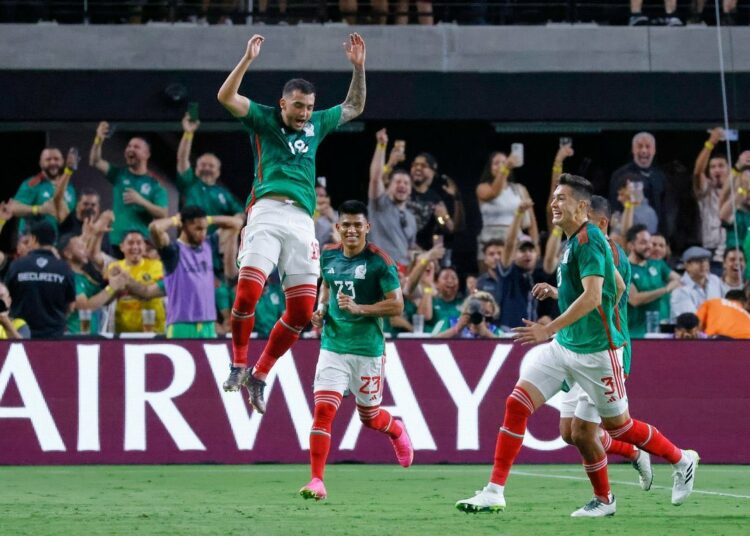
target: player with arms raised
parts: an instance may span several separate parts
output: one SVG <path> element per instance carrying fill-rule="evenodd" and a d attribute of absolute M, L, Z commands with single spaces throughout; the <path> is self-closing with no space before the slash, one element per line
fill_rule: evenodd
<path fill-rule="evenodd" d="M 264 391 L 266 378 L 277 359 L 293 345 L 312 317 L 316 294 L 316 284 L 319 271 L 319 247 L 315 235 L 312 216 L 316 205 L 315 182 L 315 154 L 322 139 L 340 125 L 353 119 L 363 112 L 365 101 L 365 42 L 357 33 L 350 35 L 345 45 L 345 52 L 354 69 L 349 91 L 343 104 L 314 113 L 315 90 L 311 83 L 302 79 L 293 79 L 285 83 L 279 109 L 259 104 L 237 93 L 245 72 L 259 54 L 264 38 L 255 34 L 248 42 L 244 56 L 227 78 L 218 92 L 218 100 L 234 116 L 239 119 L 249 134 L 255 163 L 253 186 L 248 203 L 248 217 L 238 258 L 240 270 L 236 297 L 231 315 L 233 361 L 229 377 L 224 384 L 225 391 L 237 391 L 244 383 L 248 387 L 251 405 L 260 413 L 265 413 Z M 248 345 L 254 322 L 255 307 L 261 295 L 267 276 L 278 266 L 285 293 L 286 311 L 271 332 L 266 346 L 250 373 L 248 369 Z"/>
<path fill-rule="evenodd" d="M 311 481 L 299 491 L 304 498 L 325 499 L 327 494 L 323 481 L 326 460 L 330 449 L 332 423 L 345 391 L 349 390 L 355 395 L 358 412 L 363 425 L 388 435 L 393 445 L 398 462 L 404 467 L 409 467 L 413 459 L 413 448 L 402 422 L 393 419 L 387 411 L 380 408 L 384 386 L 385 342 L 383 331 L 383 318 L 401 314 L 403 310 L 403 299 L 395 263 L 381 250 L 365 240 L 370 227 L 367 218 L 367 207 L 359 201 L 345 201 L 339 209 L 339 218 L 336 228 L 341 238 L 341 244 L 326 247 L 321 257 L 321 274 L 323 278 L 319 306 L 312 319 L 314 325 L 322 328 L 320 357 L 317 364 L 314 385 L 314 418 L 310 436 Z"/>
<path fill-rule="evenodd" d="M 626 287 L 615 268 L 610 248 L 603 234 L 587 217 L 593 187 L 587 179 L 563 173 L 552 199 L 553 223 L 561 227 L 569 240 L 558 270 L 558 300 L 562 314 L 550 324 L 544 325 L 525 320 L 526 325 L 515 329 L 519 342 L 532 344 L 545 343 L 531 350 L 524 361 L 519 380 L 506 402 L 504 419 L 497 438 L 493 471 L 488 485 L 473 497 L 456 502 L 457 509 L 468 512 L 496 511 L 505 509 L 504 487 L 514 460 L 521 448 L 528 419 L 532 413 L 560 390 L 563 380 L 572 385 L 577 382 L 595 405 L 604 427 L 613 438 L 635 445 L 652 454 L 663 457 L 675 467 L 672 504 L 681 505 L 692 491 L 698 460 L 697 452 L 680 450 L 653 426 L 633 419 L 629 415 L 622 368 L 622 349 L 626 340 L 616 328 L 616 307 Z M 594 499 L 570 515 L 576 517 L 597 517 L 614 515 L 616 507 L 609 486 L 606 455 L 584 451 L 582 455 L 585 469 L 594 489 Z M 547 342 L 554 334 L 556 339 Z"/>

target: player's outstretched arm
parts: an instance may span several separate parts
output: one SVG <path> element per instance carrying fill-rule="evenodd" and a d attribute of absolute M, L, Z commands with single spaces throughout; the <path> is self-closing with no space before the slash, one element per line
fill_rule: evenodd
<path fill-rule="evenodd" d="M 180 215 L 174 215 L 176 216 L 158 219 L 151 222 L 149 226 L 149 233 L 152 241 L 157 249 L 165 248 L 170 242 L 168 231 L 171 227 L 178 227 L 180 224 Z"/>
<path fill-rule="evenodd" d="M 244 117 L 248 113 L 250 105 L 250 100 L 238 93 L 243 77 L 249 66 L 259 54 L 261 46 L 264 40 L 262 36 L 255 34 L 248 40 L 246 51 L 242 58 L 236 66 L 230 73 L 218 92 L 217 97 L 218 101 L 235 117 Z"/>
<path fill-rule="evenodd" d="M 365 67 L 364 69 L 366 52 L 364 39 L 358 34 L 354 33 L 349 35 L 347 42 L 344 45 L 347 56 L 354 68 L 351 82 L 348 93 L 345 100 L 342 104 L 342 110 L 339 125 L 343 124 L 357 117 L 363 112 L 366 98 Z"/>
<path fill-rule="evenodd" d="M 385 295 L 385 299 L 374 304 L 367 305 L 365 304 L 357 304 L 351 296 L 344 294 L 340 292 L 337 296 L 339 309 L 343 310 L 355 315 L 382 317 L 388 317 L 402 314 L 404 306 L 402 292 L 400 288 L 389 292 Z"/>

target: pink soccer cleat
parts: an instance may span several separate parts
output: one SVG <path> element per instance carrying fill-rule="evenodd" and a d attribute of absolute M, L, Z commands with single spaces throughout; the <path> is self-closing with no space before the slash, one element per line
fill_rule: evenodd
<path fill-rule="evenodd" d="M 398 462 L 402 467 L 407 468 L 411 465 L 413 461 L 414 453 L 412 445 L 403 423 L 401 423 L 402 427 L 402 434 L 396 439 L 391 438 L 390 440 L 393 445 Z"/>
<path fill-rule="evenodd" d="M 326 489 L 323 481 L 318 478 L 313 478 L 310 482 L 300 489 L 299 494 L 306 499 L 314 499 L 318 501 L 326 499 L 327 495 Z"/>

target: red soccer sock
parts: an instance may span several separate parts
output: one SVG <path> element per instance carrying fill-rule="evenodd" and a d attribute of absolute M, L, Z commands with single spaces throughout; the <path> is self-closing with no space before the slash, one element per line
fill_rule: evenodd
<path fill-rule="evenodd" d="M 387 411 L 377 406 L 368 407 L 357 405 L 360 419 L 364 426 L 386 434 L 391 438 L 395 439 L 399 437 L 404 430 L 400 422 L 393 419 L 392 415 Z"/>
<path fill-rule="evenodd" d="M 585 471 L 593 487 L 595 496 L 604 501 L 604 502 L 609 502 L 610 488 L 608 477 L 607 464 L 607 458 L 605 455 L 602 459 L 588 464 L 584 459 L 583 466 Z"/>
<path fill-rule="evenodd" d="M 672 464 L 678 463 L 682 456 L 682 451 L 673 444 L 660 432 L 654 427 L 644 422 L 633 419 L 629 419 L 624 425 L 616 429 L 607 430 L 613 439 L 617 439 L 632 444 L 645 451 L 663 458 Z"/>
<path fill-rule="evenodd" d="M 310 434 L 310 446 L 311 478 L 318 478 L 322 480 L 324 476 L 326 461 L 330 450 L 332 422 L 342 399 L 342 395 L 334 391 L 319 391 L 314 393 L 314 419 Z"/>
<path fill-rule="evenodd" d="M 506 400 L 506 410 L 502 426 L 497 437 L 493 468 L 490 481 L 495 484 L 504 486 L 515 458 L 521 449 L 528 419 L 535 409 L 532 401 L 528 394 L 521 388 L 516 386 Z"/>
<path fill-rule="evenodd" d="M 286 306 L 286 311 L 272 329 L 267 344 L 253 369 L 253 375 L 258 379 L 264 381 L 277 360 L 297 341 L 303 329 L 309 322 L 312 316 L 317 294 L 316 285 L 299 285 L 285 290 Z"/>
<path fill-rule="evenodd" d="M 621 441 L 612 439 L 612 437 L 605 430 L 600 428 L 599 433 L 599 437 L 602 444 L 607 455 L 611 455 L 614 454 L 622 456 L 632 461 L 636 459 L 638 455 L 638 450 L 634 445 Z"/>
<path fill-rule="evenodd" d="M 232 311 L 230 320 L 232 336 L 233 366 L 248 367 L 248 347 L 255 320 L 255 307 L 262 293 L 266 279 L 266 273 L 254 267 L 244 267 L 240 269 L 236 296 Z"/>

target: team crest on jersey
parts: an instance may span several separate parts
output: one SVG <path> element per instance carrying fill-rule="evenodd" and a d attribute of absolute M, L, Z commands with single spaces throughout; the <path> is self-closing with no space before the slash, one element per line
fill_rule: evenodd
<path fill-rule="evenodd" d="M 658 272 L 656 268 L 652 266 L 649 269 L 649 274 L 653 277 L 657 276 L 658 274 Z"/>
<path fill-rule="evenodd" d="M 150 193 L 151 189 L 151 188 L 150 184 L 144 183 L 146 184 L 142 184 L 140 188 L 140 193 L 143 195 L 147 195 Z"/>
<path fill-rule="evenodd" d="M 222 205 L 226 205 L 226 199 L 223 193 L 220 193 L 218 197 L 219 200 Z"/>
<path fill-rule="evenodd" d="M 314 137 L 315 135 L 315 131 L 314 126 L 312 123 L 308 122 L 303 126 L 303 130 L 306 136 L 310 137 Z"/>
<path fill-rule="evenodd" d="M 355 268 L 354 277 L 356 279 L 365 279 L 366 275 L 366 265 L 360 265 Z"/>
<path fill-rule="evenodd" d="M 270 301 L 271 301 L 273 305 L 279 305 L 280 303 L 280 301 L 279 296 L 275 294 L 271 294 L 270 297 Z"/>
<path fill-rule="evenodd" d="M 48 263 L 48 259 L 41 257 L 36 259 L 36 263 L 39 268 L 44 268 Z"/>

